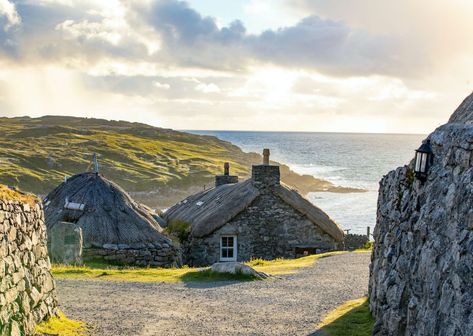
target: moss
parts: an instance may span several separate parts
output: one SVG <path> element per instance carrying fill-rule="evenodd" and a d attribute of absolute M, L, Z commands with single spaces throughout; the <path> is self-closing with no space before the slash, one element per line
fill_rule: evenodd
<path fill-rule="evenodd" d="M 413 169 L 409 167 L 407 167 L 406 176 L 407 181 L 410 186 L 414 183 L 415 179 L 415 174 Z"/>
<path fill-rule="evenodd" d="M 185 242 L 188 238 L 190 231 L 190 223 L 180 220 L 174 220 L 176 221 L 171 221 L 165 229 L 164 231 L 171 237 L 181 243 Z"/>
<path fill-rule="evenodd" d="M 4 185 L 0 185 L 0 199 L 3 199 L 17 201 L 27 203 L 31 205 L 36 204 L 39 200 L 34 195 L 30 194 L 23 193 L 19 191 L 15 190 L 13 190 Z"/>
<path fill-rule="evenodd" d="M 369 307 L 368 299 L 365 297 L 360 299 L 349 301 L 338 307 L 327 315 L 319 325 L 318 328 L 322 330 L 327 336 L 343 336 L 347 335 L 354 336 L 368 336 L 372 335 L 374 324 L 374 320 L 370 312 Z"/>
<path fill-rule="evenodd" d="M 36 334 L 43 335 L 72 336 L 85 336 L 89 334 L 87 330 L 86 324 L 80 321 L 73 320 L 69 319 L 60 311 L 57 317 L 53 317 L 37 325 L 35 330 Z"/>

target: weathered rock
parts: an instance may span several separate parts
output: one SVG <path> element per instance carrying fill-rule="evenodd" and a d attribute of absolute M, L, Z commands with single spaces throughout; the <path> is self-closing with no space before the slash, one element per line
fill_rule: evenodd
<path fill-rule="evenodd" d="M 40 204 L 25 204 L 18 201 L 0 199 L 0 335 L 33 335 L 35 324 L 57 313 L 57 303 L 46 245 L 46 230 L 42 208 Z"/>
<path fill-rule="evenodd" d="M 257 278 L 266 278 L 270 277 L 266 273 L 258 272 L 251 267 L 247 265 L 237 262 L 217 262 L 219 263 L 214 263 L 211 267 L 212 272 L 221 273 L 240 274 L 249 275 L 253 276 Z"/>
<path fill-rule="evenodd" d="M 82 247 L 83 243 L 82 230 L 79 226 L 73 223 L 63 222 L 58 222 L 49 229 L 49 236 L 48 240 L 50 257 L 53 262 L 67 264 L 82 264 Z"/>
<path fill-rule="evenodd" d="M 463 102 L 451 118 L 449 123 L 440 127 L 429 136 L 434 154 L 434 162 L 424 183 L 414 178 L 412 161 L 408 166 L 398 168 L 385 176 L 380 183 L 378 204 L 377 223 L 374 233 L 375 241 L 372 257 L 369 290 L 371 310 L 376 320 L 374 335 L 473 335 L 473 234 L 472 230 L 473 184 L 473 94 Z"/>

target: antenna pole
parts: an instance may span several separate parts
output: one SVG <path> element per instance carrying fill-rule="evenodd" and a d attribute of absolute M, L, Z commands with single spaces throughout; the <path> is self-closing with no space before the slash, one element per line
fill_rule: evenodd
<path fill-rule="evenodd" d="M 94 153 L 93 156 L 94 171 L 95 173 L 99 173 L 99 165 L 96 153 Z"/>

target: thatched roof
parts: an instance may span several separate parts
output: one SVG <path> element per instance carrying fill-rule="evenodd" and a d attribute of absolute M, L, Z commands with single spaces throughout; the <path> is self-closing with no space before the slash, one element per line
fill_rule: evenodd
<path fill-rule="evenodd" d="M 245 209 L 260 195 L 260 190 L 253 185 L 253 181 L 250 179 L 240 183 L 223 185 L 215 188 L 204 191 L 189 197 L 175 205 L 164 213 L 164 218 L 168 223 L 177 220 L 181 220 L 191 224 L 191 235 L 195 237 L 205 237 L 223 226 Z M 336 240 L 339 241 L 343 240 L 344 234 L 340 227 L 324 212 L 302 196 L 296 191 L 284 185 L 272 187 L 272 192 L 279 197 L 285 202 L 304 215 L 312 222 Z"/>
<path fill-rule="evenodd" d="M 304 215 L 315 224 L 337 241 L 342 241 L 344 238 L 344 233 L 337 223 L 332 220 L 325 212 L 316 206 L 296 191 L 291 189 L 286 184 L 273 188 L 273 192 L 283 200 Z"/>
<path fill-rule="evenodd" d="M 170 208 L 164 214 L 164 219 L 170 222 L 175 220 L 179 220 L 187 222 L 191 224 L 191 234 L 196 237 L 202 237 L 211 233 L 219 228 L 232 219 L 250 205 L 259 194 L 259 190 L 253 186 L 250 179 L 241 183 L 223 185 L 218 187 L 201 192 L 189 197 Z"/>
<path fill-rule="evenodd" d="M 170 242 L 168 238 L 161 233 L 162 229 L 152 215 L 150 209 L 136 202 L 118 185 L 99 174 L 93 173 L 84 173 L 73 176 L 53 190 L 44 200 L 45 208 L 45 219 L 47 227 L 51 228 L 59 221 L 63 221 L 76 223 L 83 229 L 84 245 L 101 246 L 105 244 L 124 244 L 131 245 Z M 67 200 L 78 208 L 84 205 L 83 210 L 72 210 L 65 206 Z"/>

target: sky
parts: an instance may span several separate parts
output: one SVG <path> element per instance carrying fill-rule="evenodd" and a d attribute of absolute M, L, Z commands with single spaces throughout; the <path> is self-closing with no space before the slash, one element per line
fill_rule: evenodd
<path fill-rule="evenodd" d="M 142 0 L 138 1 L 122 0 L 0 0 L 0 116 L 70 115 L 142 122 L 162 127 L 178 129 L 405 133 L 428 133 L 448 120 L 449 115 L 473 89 L 473 1 L 469 0 L 336 0 Z"/>

